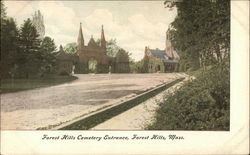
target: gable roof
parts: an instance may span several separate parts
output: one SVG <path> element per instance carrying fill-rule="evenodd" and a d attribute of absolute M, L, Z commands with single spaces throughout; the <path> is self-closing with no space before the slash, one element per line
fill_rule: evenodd
<path fill-rule="evenodd" d="M 154 56 L 160 59 L 165 59 L 165 55 L 166 57 L 167 55 L 164 50 L 154 49 L 150 49 L 151 52 L 153 56 Z"/>
<path fill-rule="evenodd" d="M 92 37 L 91 38 L 89 41 L 88 46 L 93 47 L 98 47 L 98 46 Z"/>
<path fill-rule="evenodd" d="M 155 49 L 149 49 L 152 55 L 157 58 L 163 61 L 163 62 L 170 63 L 178 63 L 178 60 L 174 59 L 170 59 L 168 55 L 167 55 L 165 50 Z"/>
<path fill-rule="evenodd" d="M 59 60 L 74 61 L 75 61 L 79 58 L 77 56 L 69 53 L 66 53 L 61 47 L 59 51 L 55 53 L 56 58 Z"/>

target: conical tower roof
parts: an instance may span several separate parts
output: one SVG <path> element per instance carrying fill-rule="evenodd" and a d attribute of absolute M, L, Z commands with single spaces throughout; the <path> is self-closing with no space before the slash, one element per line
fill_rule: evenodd
<path fill-rule="evenodd" d="M 79 56 L 84 47 L 84 40 L 83 36 L 81 23 L 80 22 L 80 26 L 79 33 L 77 43 L 78 43 L 77 48 L 77 53 Z"/>
<path fill-rule="evenodd" d="M 78 41 L 78 47 L 80 45 L 84 46 L 84 40 L 82 30 L 82 26 L 80 22 L 80 26 L 78 38 L 77 43 Z"/>
<path fill-rule="evenodd" d="M 100 43 L 101 47 L 106 48 L 106 42 L 104 32 L 103 26 L 102 24 L 101 35 L 101 39 Z"/>

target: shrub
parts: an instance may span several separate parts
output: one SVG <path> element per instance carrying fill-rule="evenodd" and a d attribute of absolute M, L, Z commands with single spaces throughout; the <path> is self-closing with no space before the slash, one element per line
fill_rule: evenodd
<path fill-rule="evenodd" d="M 208 71 L 200 75 L 194 80 L 185 84 L 185 85 L 174 93 L 165 97 L 164 101 L 160 104 L 160 108 L 156 111 L 156 115 L 155 122 L 148 127 L 148 129 L 169 130 L 229 130 L 229 109 L 230 89 L 229 64 L 222 64 L 215 66 Z"/>
<path fill-rule="evenodd" d="M 63 71 L 58 74 L 64 76 L 69 76 L 69 73 L 65 71 Z"/>

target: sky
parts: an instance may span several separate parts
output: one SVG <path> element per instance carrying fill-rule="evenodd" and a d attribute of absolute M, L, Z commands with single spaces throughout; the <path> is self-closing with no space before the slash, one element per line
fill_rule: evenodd
<path fill-rule="evenodd" d="M 92 34 L 95 40 L 101 37 L 101 25 L 105 26 L 104 27 L 105 36 L 106 40 L 116 39 L 118 46 L 132 53 L 132 59 L 139 60 L 143 58 L 145 46 L 148 46 L 153 49 L 155 48 L 164 49 L 165 47 L 165 37 L 168 26 L 173 21 L 176 16 L 176 9 L 170 10 L 164 7 L 163 1 L 4 1 L 4 3 L 7 8 L 7 15 L 15 19 L 19 27 L 20 27 L 27 18 L 31 18 L 35 11 L 40 10 L 44 17 L 45 31 L 45 35 L 53 38 L 57 46 L 62 45 L 64 46 L 68 43 L 76 42 L 78 37 L 80 22 L 82 23 L 83 34 L 85 43 L 86 46 Z"/>

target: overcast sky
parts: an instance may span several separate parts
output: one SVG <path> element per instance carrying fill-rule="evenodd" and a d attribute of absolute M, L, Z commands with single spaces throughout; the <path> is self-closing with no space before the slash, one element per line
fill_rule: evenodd
<path fill-rule="evenodd" d="M 19 27 L 26 18 L 31 18 L 35 11 L 40 10 L 44 17 L 45 31 L 45 35 L 54 39 L 58 47 L 61 43 L 64 47 L 67 43 L 76 42 L 79 30 L 79 23 L 82 22 L 83 34 L 85 42 L 85 46 L 87 44 L 91 35 L 96 39 L 100 38 L 101 32 L 101 26 L 103 23 L 106 40 L 112 39 L 116 39 L 119 46 L 130 52 L 135 60 L 140 60 L 144 55 L 144 50 L 145 46 L 149 46 L 151 48 L 156 48 L 165 49 L 165 34 L 169 24 L 173 21 L 176 15 L 176 10 L 174 9 L 171 11 L 164 7 L 163 1 L 117 1 L 38 1 L 5 1 L 4 3 L 7 8 L 7 15 L 13 17 L 17 22 Z"/>

